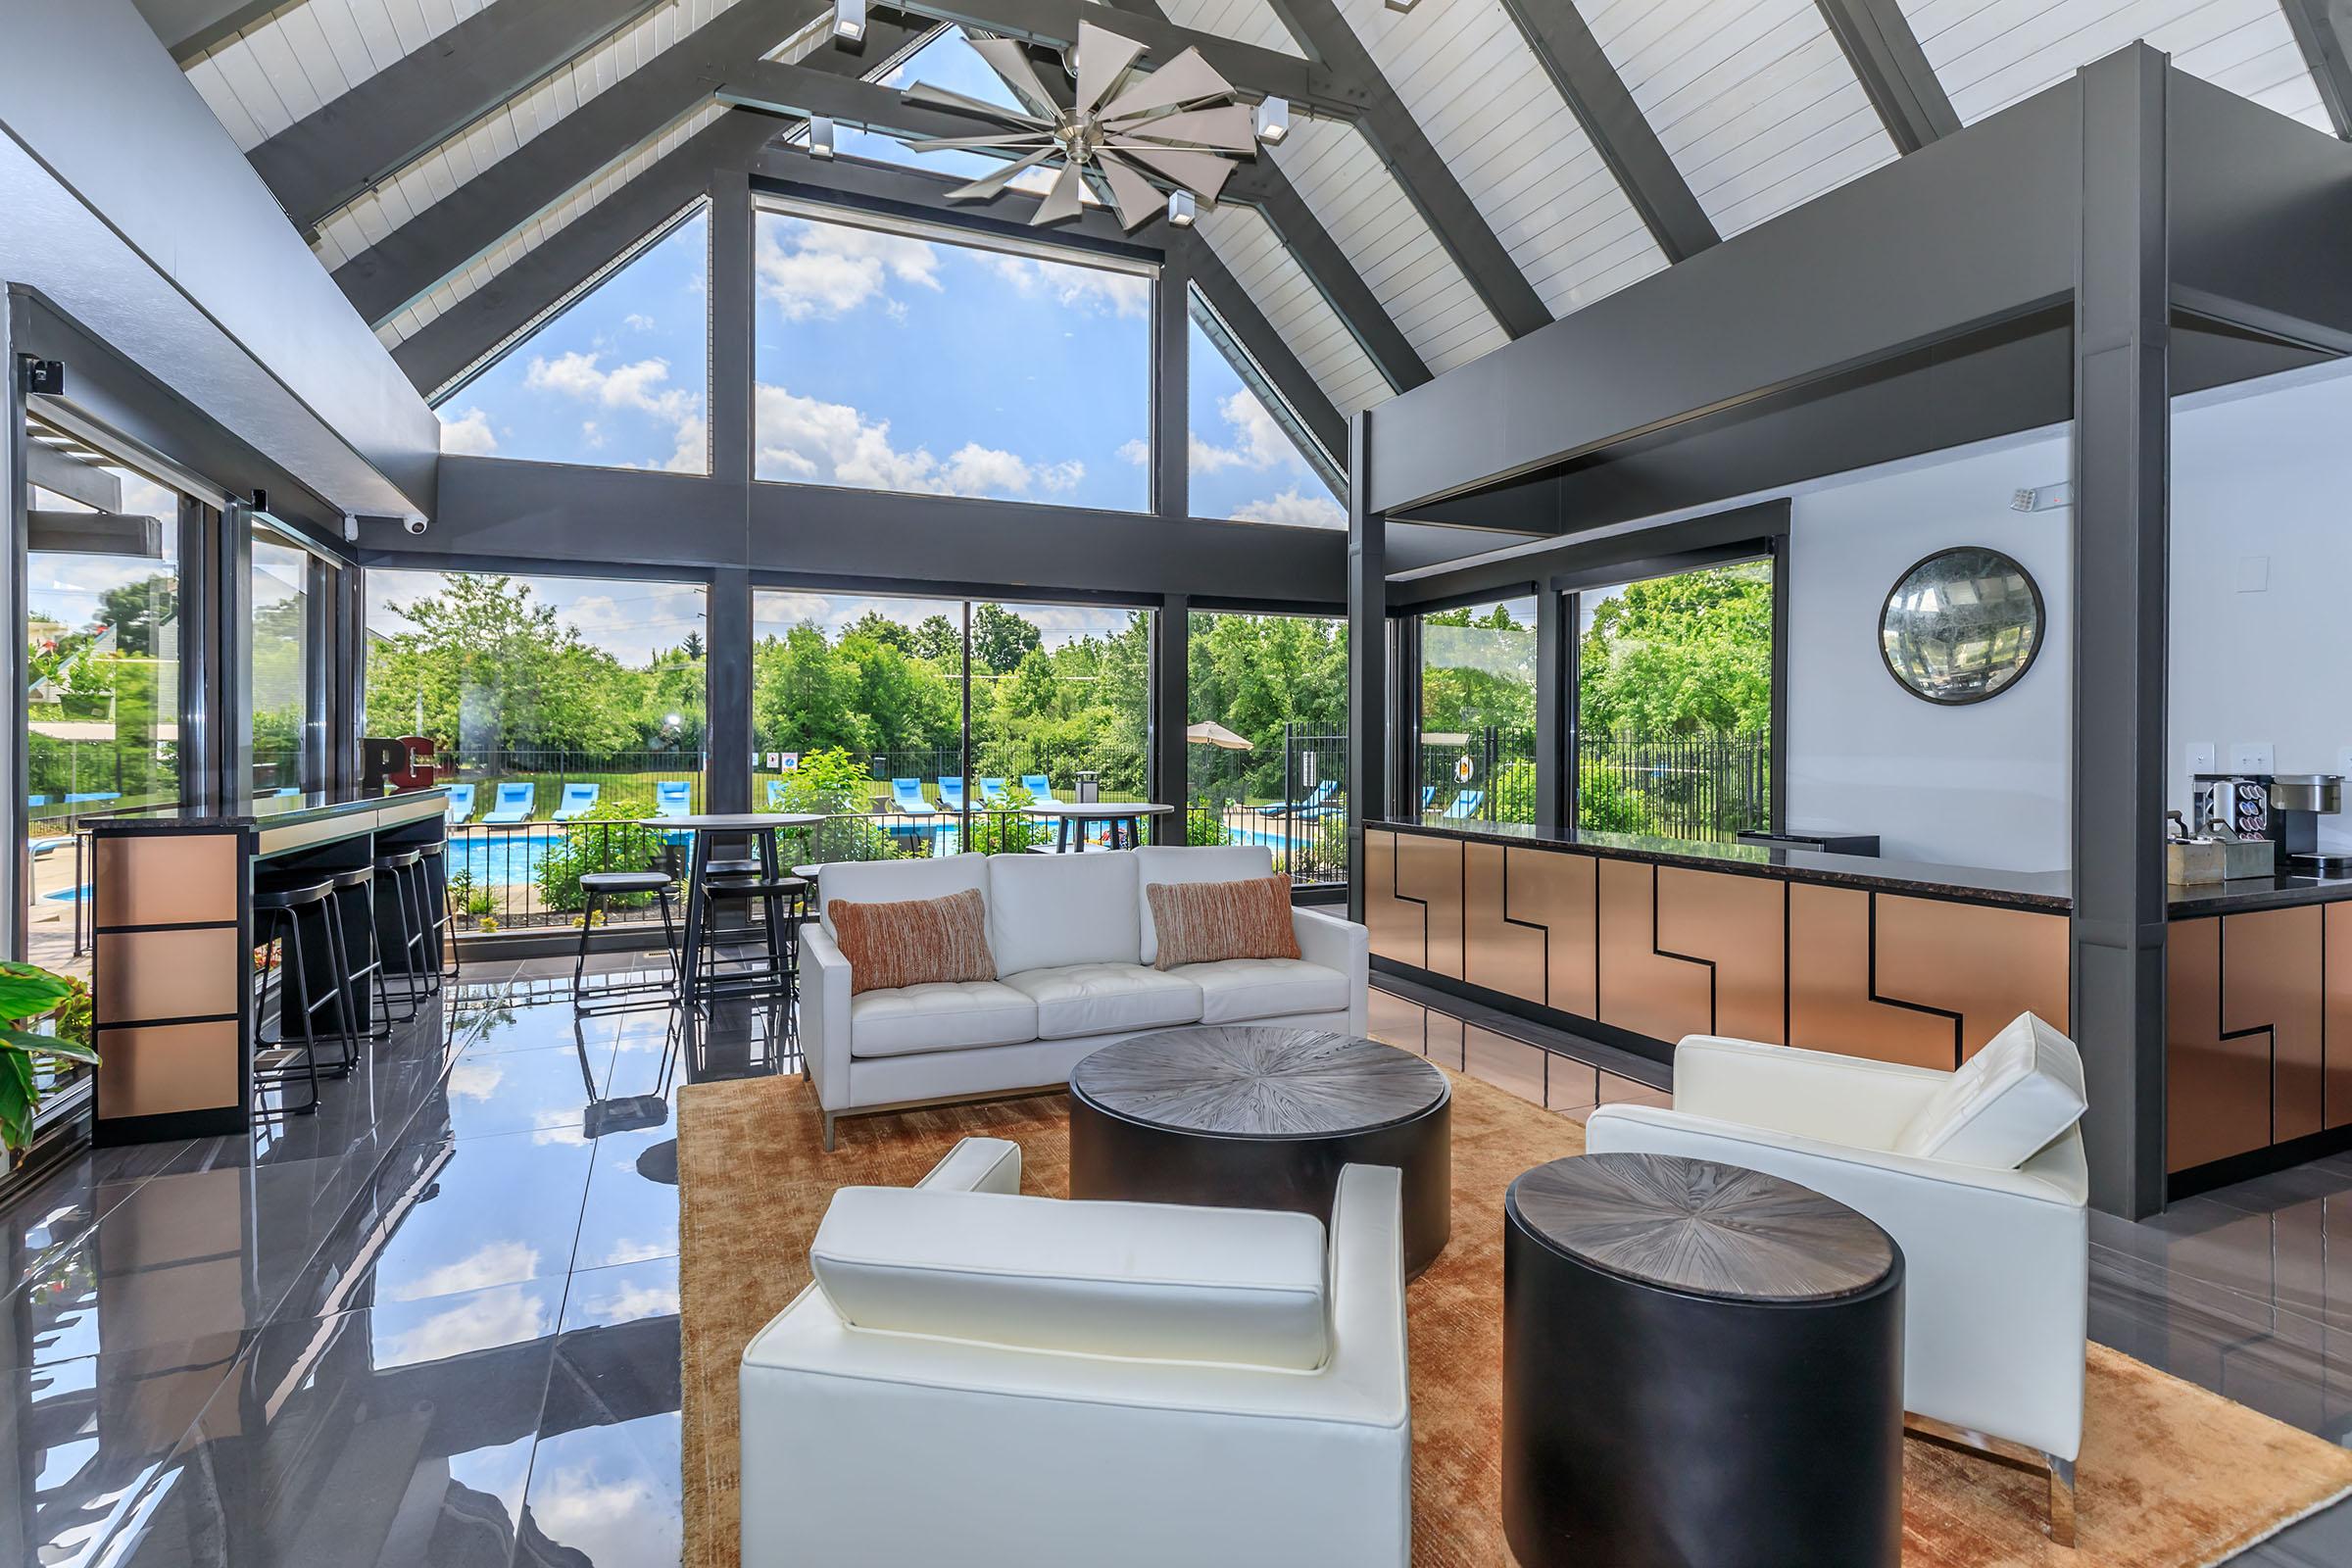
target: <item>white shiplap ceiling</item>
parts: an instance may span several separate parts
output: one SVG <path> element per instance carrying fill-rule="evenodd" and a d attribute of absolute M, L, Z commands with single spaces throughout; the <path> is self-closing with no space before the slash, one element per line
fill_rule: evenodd
<path fill-rule="evenodd" d="M 1665 266 L 1665 255 L 1500 0 L 1421 0 L 1407 13 L 1376 0 L 1336 0 L 1344 19 L 1544 307 L 1565 316 Z M 1577 9 L 1706 216 L 1728 237 L 1890 162 L 1897 151 L 1814 0 L 1577 0 Z M 1962 122 L 1983 119 L 2140 37 L 2172 54 L 2180 68 L 2322 129 L 2328 117 L 2278 0 L 1899 0 L 1900 8 Z M 1504 331 L 1397 177 L 1357 127 L 1300 117 L 1273 159 L 1406 340 L 1435 372 L 1467 363 L 1505 341 Z M 293 0 L 188 64 L 186 73 L 241 148 L 253 149 L 485 8 L 495 0 Z M 734 5 L 772 0 L 668 0 L 570 61 L 552 61 L 534 83 L 318 223 L 315 252 L 330 270 L 381 242 L 506 158 Z M 1340 413 L 1371 407 L 1393 391 L 1350 328 L 1257 212 L 1231 206 L 1203 214 L 1200 231 Z M 637 147 L 613 147 L 597 174 L 534 214 L 518 212 L 503 239 L 377 328 L 385 342 L 399 343 L 549 240 L 719 113 L 706 102 Z M 1172 22 L 1301 58 L 1309 53 L 1267 0 L 1159 0 Z M 775 52 L 797 59 L 827 44 L 821 25 Z"/>

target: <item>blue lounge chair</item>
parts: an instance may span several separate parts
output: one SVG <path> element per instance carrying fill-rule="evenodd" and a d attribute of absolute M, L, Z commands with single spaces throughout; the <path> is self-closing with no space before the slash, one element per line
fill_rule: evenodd
<path fill-rule="evenodd" d="M 32 808 L 44 807 L 49 804 L 49 797 L 45 795 L 32 795 L 27 797 L 27 807 Z"/>
<path fill-rule="evenodd" d="M 961 776 L 939 777 L 936 782 L 942 806 L 947 811 L 959 812 L 964 809 L 964 783 Z"/>
<path fill-rule="evenodd" d="M 1464 790 L 1458 794 L 1441 817 L 1442 820 L 1465 820 L 1471 817 L 1483 801 L 1483 790 Z"/>
<path fill-rule="evenodd" d="M 496 808 L 483 818 L 484 824 L 515 824 L 529 820 L 535 804 L 535 783 L 531 782 L 500 783 L 497 790 Z"/>
<path fill-rule="evenodd" d="M 448 788 L 446 817 L 449 825 L 460 825 L 469 820 L 475 808 L 475 786 L 471 784 L 453 784 Z"/>
<path fill-rule="evenodd" d="M 70 804 L 97 803 L 121 799 L 121 792 L 98 792 L 94 793 L 70 793 L 64 796 L 65 803 Z"/>
<path fill-rule="evenodd" d="M 593 783 L 569 783 L 564 786 L 563 796 L 553 819 L 557 821 L 572 821 L 586 816 L 597 805 L 601 792 L 601 785 Z"/>
<path fill-rule="evenodd" d="M 987 809 L 1001 810 L 1009 808 L 1009 798 L 1006 791 L 1004 779 L 984 777 L 978 781 L 982 807 Z"/>
<path fill-rule="evenodd" d="M 894 778 L 892 782 L 893 809 L 906 815 L 927 817 L 937 814 L 935 808 L 923 796 L 919 779 L 911 778 Z"/>
<path fill-rule="evenodd" d="M 780 812 L 785 809 L 786 788 L 786 781 L 779 779 L 766 780 L 766 809 L 772 812 Z"/>
<path fill-rule="evenodd" d="M 1021 782 L 1032 798 L 1032 804 L 1043 805 L 1056 805 L 1049 776 L 1042 775 L 1022 775 Z"/>
<path fill-rule="evenodd" d="M 656 808 L 658 817 L 683 816 L 691 814 L 692 786 L 690 781 L 658 781 L 656 785 Z"/>
<path fill-rule="evenodd" d="M 1422 791 L 1421 804 L 1421 810 L 1426 813 L 1433 805 L 1438 786 L 1434 785 L 1426 785 Z"/>
<path fill-rule="evenodd" d="M 1300 817 L 1321 816 L 1337 786 L 1337 780 L 1326 780 L 1316 786 L 1308 796 L 1295 805 L 1287 802 L 1261 806 L 1255 809 L 1262 816 L 1296 815 Z"/>

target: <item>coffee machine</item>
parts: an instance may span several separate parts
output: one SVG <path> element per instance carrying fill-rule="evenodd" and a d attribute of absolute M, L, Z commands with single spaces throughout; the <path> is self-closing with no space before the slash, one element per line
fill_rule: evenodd
<path fill-rule="evenodd" d="M 2343 778 L 2339 775 L 2197 774 L 2192 783 L 2194 817 L 2200 835 L 2219 828 L 2237 838 L 2267 838 L 2276 844 L 2286 870 L 2305 875 L 2332 875 L 2352 871 L 2352 853 L 2322 849 L 2318 841 L 2318 817 L 2340 811 Z"/>

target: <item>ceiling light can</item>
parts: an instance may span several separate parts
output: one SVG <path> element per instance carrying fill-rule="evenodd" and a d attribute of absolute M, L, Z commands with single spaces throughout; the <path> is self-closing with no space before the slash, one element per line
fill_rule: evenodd
<path fill-rule="evenodd" d="M 835 123 L 829 116 L 811 116 L 809 122 L 808 151 L 813 158 L 830 160 L 835 154 Z"/>
<path fill-rule="evenodd" d="M 1178 190 L 1171 193 L 1168 201 L 1167 216 L 1170 224 L 1177 227 L 1190 227 L 1194 225 L 1197 216 L 1197 202 L 1193 192 Z"/>
<path fill-rule="evenodd" d="M 1266 145 L 1277 145 L 1285 139 L 1290 129 L 1290 106 L 1286 98 L 1270 96 L 1262 100 L 1256 107 L 1254 114 L 1254 131 L 1257 140 Z"/>
<path fill-rule="evenodd" d="M 850 42 L 861 41 L 866 31 L 866 0 L 833 0 L 832 34 L 837 39 Z"/>

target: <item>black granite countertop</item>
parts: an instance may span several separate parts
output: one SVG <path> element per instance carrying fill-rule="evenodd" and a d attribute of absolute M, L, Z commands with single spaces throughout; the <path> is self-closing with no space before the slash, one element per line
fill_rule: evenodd
<path fill-rule="evenodd" d="M 1957 866 L 1788 849 L 1708 843 L 1637 835 L 1601 833 L 1544 833 L 1527 824 L 1490 823 L 1476 831 L 1400 822 L 1378 825 L 1440 836 L 1550 844 L 1606 857 L 1890 892 L 1899 894 L 2065 911 L 2071 908 L 2071 876 L 2065 872 L 2028 872 Z"/>
<path fill-rule="evenodd" d="M 424 795 L 446 795 L 445 785 L 424 790 L 401 792 L 398 796 L 350 791 L 249 796 L 228 800 L 197 800 L 179 806 L 87 817 L 78 825 L 95 834 L 220 831 L 235 828 L 290 825 L 380 807 L 393 800 Z"/>
<path fill-rule="evenodd" d="M 2174 884 L 2169 891 L 2169 909 L 2174 918 L 2328 903 L 2352 899 L 2352 874 L 2317 875 L 2277 874 L 2205 884 Z"/>

